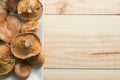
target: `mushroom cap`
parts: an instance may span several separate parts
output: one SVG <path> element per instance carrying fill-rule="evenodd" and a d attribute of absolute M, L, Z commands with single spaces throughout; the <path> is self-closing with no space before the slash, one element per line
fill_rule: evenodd
<path fill-rule="evenodd" d="M 7 0 L 6 3 L 7 8 L 6 9 L 11 12 L 17 12 L 17 8 L 18 2 L 20 0 Z"/>
<path fill-rule="evenodd" d="M 11 45 L 11 50 L 14 56 L 20 59 L 27 59 L 28 58 L 39 54 L 40 51 L 41 53 L 42 48 L 41 43 L 39 38 L 35 33 L 31 32 L 27 32 L 25 33 L 21 33 L 17 34 L 15 38 L 12 40 Z"/>
<path fill-rule="evenodd" d="M 20 61 L 22 62 L 19 62 L 15 64 L 15 68 L 13 69 L 15 69 L 15 73 L 18 77 L 22 78 L 26 78 L 30 75 L 31 71 L 31 65 L 24 61 Z"/>
<path fill-rule="evenodd" d="M 7 0 L 0 0 L 0 8 L 5 9 L 7 8 L 6 3 Z"/>
<path fill-rule="evenodd" d="M 21 24 L 19 20 L 14 16 L 7 16 L 6 21 L 3 22 L 0 26 L 0 39 L 7 43 L 10 43 L 15 36 L 16 34 L 20 32 L 20 28 Z M 0 19 L 1 19 L 1 18 L 0 17 Z"/>
<path fill-rule="evenodd" d="M 27 22 L 22 24 L 21 28 L 21 32 L 25 32 L 34 30 L 40 27 L 40 22 L 38 21 L 29 21 Z"/>
<path fill-rule="evenodd" d="M 0 24 L 2 24 L 6 19 L 8 15 L 5 9 L 0 8 Z"/>
<path fill-rule="evenodd" d="M 44 63 L 45 59 L 45 54 L 42 52 L 41 52 L 37 55 L 27 59 L 27 62 L 33 66 L 40 66 Z"/>
<path fill-rule="evenodd" d="M 18 12 L 18 14 L 22 19 L 27 20 L 35 20 L 39 19 L 43 11 L 43 7 L 40 1 L 38 0 L 22 0 L 20 1 L 19 1 L 17 10 Z"/>
<path fill-rule="evenodd" d="M 10 50 L 10 48 L 7 44 L 3 43 L 0 43 L 0 75 L 5 75 L 9 73 L 13 68 L 15 64 L 15 58 L 12 54 Z"/>

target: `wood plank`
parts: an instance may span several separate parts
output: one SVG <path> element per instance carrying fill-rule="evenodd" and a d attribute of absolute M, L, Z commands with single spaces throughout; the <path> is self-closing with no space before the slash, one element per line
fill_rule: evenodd
<path fill-rule="evenodd" d="M 120 0 L 46 0 L 46 14 L 120 14 Z"/>
<path fill-rule="evenodd" d="M 64 70 L 58 69 L 45 69 L 44 74 L 44 80 L 120 80 L 120 70 L 80 70 L 74 69 L 75 70 L 62 69 Z"/>
<path fill-rule="evenodd" d="M 99 16 L 93 15 L 52 15 L 46 15 L 45 28 L 45 47 L 46 59 L 45 68 L 120 68 L 120 16 L 115 16 L 109 15 L 111 16 L 103 15 Z"/>

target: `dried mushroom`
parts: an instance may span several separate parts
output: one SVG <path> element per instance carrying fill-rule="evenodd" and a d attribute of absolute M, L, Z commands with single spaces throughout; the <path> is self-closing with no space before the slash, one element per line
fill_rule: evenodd
<path fill-rule="evenodd" d="M 25 32 L 34 30 L 40 27 L 40 22 L 36 21 L 29 21 L 27 22 L 22 24 L 21 28 L 21 32 Z"/>
<path fill-rule="evenodd" d="M 5 9 L 0 8 L 0 24 L 2 24 L 6 19 L 8 15 L 6 11 L 5 10 Z"/>
<path fill-rule="evenodd" d="M 24 61 L 20 62 L 19 62 L 15 64 L 15 73 L 18 77 L 22 78 L 26 78 L 30 75 L 31 71 L 31 65 Z"/>
<path fill-rule="evenodd" d="M 19 14 L 21 18 L 27 20 L 35 20 L 39 19 L 42 13 L 43 9 L 43 7 L 40 1 L 38 0 L 22 0 L 20 1 L 19 1 L 17 10 L 18 12 L 18 16 Z"/>
<path fill-rule="evenodd" d="M 0 8 L 5 9 L 7 8 L 6 3 L 7 0 L 0 0 Z"/>
<path fill-rule="evenodd" d="M 27 62 L 34 66 L 40 66 L 44 63 L 45 59 L 45 54 L 42 52 L 39 53 L 39 54 L 33 57 L 27 59 Z"/>
<path fill-rule="evenodd" d="M 18 2 L 20 0 L 7 0 L 6 3 L 7 10 L 11 12 L 17 12 L 17 8 Z"/>
<path fill-rule="evenodd" d="M 11 54 L 10 47 L 8 45 L 4 43 L 0 43 L 0 75 L 4 75 L 9 73 L 13 68 L 15 64 L 15 57 Z"/>
<path fill-rule="evenodd" d="M 0 39 L 7 43 L 10 43 L 13 38 L 14 38 L 16 34 L 20 32 L 20 28 L 21 24 L 18 19 L 14 16 L 8 16 L 4 22 L 0 25 Z"/>
<path fill-rule="evenodd" d="M 22 59 L 24 59 L 34 56 L 38 55 L 41 51 L 42 47 L 41 46 L 40 40 L 36 34 L 32 32 L 27 32 L 25 33 L 21 33 L 17 35 L 16 36 L 12 41 L 11 46 L 11 50 L 15 57 Z"/>
<path fill-rule="evenodd" d="M 35 66 L 41 66 L 44 62 L 45 58 L 45 54 L 43 54 L 42 50 L 42 46 L 39 37 L 36 35 L 35 30 L 40 27 L 40 22 L 36 20 L 38 20 L 41 16 L 43 11 L 43 6 L 40 0 L 0 0 L 0 76 L 4 76 L 11 72 L 14 69 L 15 74 L 21 79 L 22 78 L 27 78 L 30 74 L 32 65 Z"/>

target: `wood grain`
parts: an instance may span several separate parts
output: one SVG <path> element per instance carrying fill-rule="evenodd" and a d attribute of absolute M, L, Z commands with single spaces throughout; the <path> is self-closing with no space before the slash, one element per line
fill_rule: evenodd
<path fill-rule="evenodd" d="M 45 28 L 45 53 L 47 54 L 46 57 L 45 68 L 120 68 L 120 16 L 106 15 L 99 15 L 101 16 L 93 15 L 50 15 L 46 15 Z"/>
<path fill-rule="evenodd" d="M 46 0 L 46 9 L 45 13 L 48 14 L 120 14 L 120 0 Z"/>
<path fill-rule="evenodd" d="M 46 0 L 45 15 L 46 13 L 45 24 L 45 49 L 46 57 L 44 73 L 44 80 L 120 80 L 120 76 L 119 78 L 120 72 L 120 15 L 119 17 L 120 11 L 120 0 Z M 66 14 L 64 15 L 57 15 L 59 14 Z M 83 15 L 86 14 L 88 15 Z"/>
<path fill-rule="evenodd" d="M 71 70 L 67 69 L 68 70 L 64 69 L 62 70 L 60 69 L 45 69 L 44 76 L 44 80 L 120 80 L 120 70 L 87 70 L 75 69 L 73 70 L 69 69 Z"/>

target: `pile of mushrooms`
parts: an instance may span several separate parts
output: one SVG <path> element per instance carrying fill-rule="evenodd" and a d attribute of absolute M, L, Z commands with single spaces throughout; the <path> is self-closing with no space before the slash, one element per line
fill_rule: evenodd
<path fill-rule="evenodd" d="M 42 47 L 40 39 L 36 33 L 35 32 L 35 31 L 38 27 L 39 29 L 40 23 L 41 22 L 37 21 L 40 17 L 41 16 L 43 11 L 43 7 L 40 1 L 38 0 L 0 0 L 4 2 L 1 2 L 0 5 L 0 42 L 0 76 L 6 75 L 7 74 L 13 70 L 15 70 L 14 71 L 16 75 L 17 76 L 21 78 L 26 78 L 30 75 L 31 71 L 31 67 L 34 66 L 40 66 L 44 63 L 45 57 L 45 55 L 42 50 Z M 11 15 L 11 12 L 17 14 L 18 16 L 18 17 Z M 23 21 L 20 21 L 21 20 Z"/>

